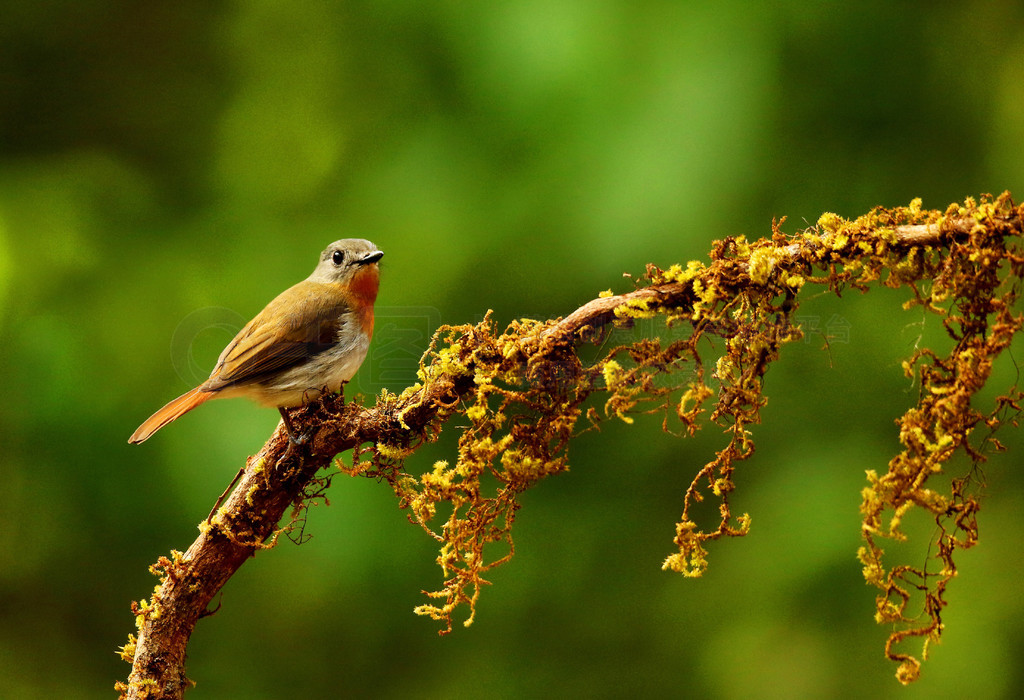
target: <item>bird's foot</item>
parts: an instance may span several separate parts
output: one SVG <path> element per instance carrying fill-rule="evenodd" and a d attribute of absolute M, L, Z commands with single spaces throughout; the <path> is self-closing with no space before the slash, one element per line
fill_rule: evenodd
<path fill-rule="evenodd" d="M 286 431 L 290 445 L 299 446 L 306 444 L 311 436 L 312 431 L 301 433 L 297 431 L 293 425 L 285 408 L 279 408 Z"/>
<path fill-rule="evenodd" d="M 288 445 L 285 452 L 277 463 L 274 469 L 280 469 L 284 463 L 288 462 L 294 453 L 297 455 L 298 464 L 301 466 L 304 460 L 302 452 L 298 448 L 308 443 L 312 434 L 312 430 L 304 433 L 297 432 L 292 424 L 286 409 L 279 407 L 279 411 L 282 417 L 288 439 Z"/>

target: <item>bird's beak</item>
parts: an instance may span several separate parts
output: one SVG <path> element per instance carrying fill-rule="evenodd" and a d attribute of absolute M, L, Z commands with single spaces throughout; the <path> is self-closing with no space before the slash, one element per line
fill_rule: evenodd
<path fill-rule="evenodd" d="M 384 253 L 378 250 L 368 254 L 363 257 L 356 263 L 361 266 L 364 265 L 377 262 L 383 257 Z"/>

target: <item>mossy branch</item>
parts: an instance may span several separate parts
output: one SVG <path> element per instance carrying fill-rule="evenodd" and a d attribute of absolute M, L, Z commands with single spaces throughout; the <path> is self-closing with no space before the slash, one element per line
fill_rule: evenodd
<path fill-rule="evenodd" d="M 922 210 L 920 201 L 895 209 L 878 208 L 852 222 L 827 213 L 811 229 L 787 236 L 776 221 L 770 237 L 748 243 L 742 236 L 715 242 L 709 260 L 661 269 L 651 265 L 635 291 L 617 295 L 605 293 L 559 320 L 514 322 L 499 333 L 489 315 L 478 324 L 439 328 L 421 363 L 418 383 L 398 395 L 383 392 L 369 409 L 332 395 L 291 413 L 296 427 L 311 436 L 303 446 L 290 446 L 280 427 L 256 456 L 249 459 L 236 487 L 187 551 L 162 558 L 151 570 L 162 578 L 151 599 L 134 605 L 138 630 L 121 652 L 134 665 L 127 683 L 117 684 L 126 698 L 177 698 L 188 687 L 183 660 L 192 630 L 223 585 L 246 560 L 290 531 L 310 502 L 322 497 L 335 471 L 323 472 L 342 451 L 354 450 L 350 466 L 337 463 L 343 473 L 385 479 L 412 521 L 439 541 L 444 584 L 418 612 L 442 621 L 449 632 L 456 607 L 467 604 L 471 624 L 485 573 L 513 556 L 512 526 L 522 492 L 547 476 L 566 470 L 568 442 L 583 429 L 610 417 L 629 422 L 637 411 L 662 412 L 664 429 L 691 434 L 709 421 L 726 426 L 728 443 L 699 471 L 684 495 L 672 553 L 663 568 L 698 577 L 707 567 L 707 542 L 748 532 L 752 518 L 730 512 L 733 469 L 755 451 L 748 427 L 760 420 L 762 378 L 784 344 L 803 337 L 793 319 L 801 290 L 809 284 L 836 292 L 880 285 L 910 289 L 907 307 L 918 305 L 939 316 L 955 347 L 947 354 L 920 349 L 903 366 L 921 385 L 918 403 L 898 420 L 903 450 L 881 475 L 871 470 L 862 505 L 864 545 L 860 552 L 866 579 L 880 589 L 876 619 L 894 625 L 885 653 L 899 664 L 898 678 L 906 684 L 919 676 L 920 661 L 896 647 L 907 638 L 938 639 L 946 586 L 956 573 L 954 553 L 977 543 L 976 473 L 957 474 L 946 491 L 928 485 L 957 451 L 967 455 L 975 467 L 998 444 L 991 435 L 971 442 L 973 428 L 1014 422 L 1021 411 L 1019 386 L 998 398 L 992 411 L 981 412 L 971 401 L 988 378 L 993 362 L 1024 324 L 1015 307 L 1024 266 L 1019 244 L 1024 213 L 1006 193 L 933 211 Z M 878 540 L 904 537 L 899 522 L 915 507 L 931 513 L 940 531 L 934 569 L 884 565 Z M 604 339 L 608 329 L 653 316 L 690 331 L 682 340 L 643 339 L 603 351 L 597 360 L 584 362 L 579 346 Z M 457 461 L 406 472 L 405 461 L 419 446 L 436 439 L 446 421 L 457 413 L 470 426 L 462 430 Z M 718 500 L 718 523 L 702 527 L 691 515 L 694 504 L 709 498 Z M 927 620 L 912 619 L 906 607 L 913 595 L 923 596 Z M 705 366 L 708 336 L 721 339 L 712 369 Z M 278 525 L 290 507 L 289 524 Z M 440 504 L 447 516 L 437 525 Z"/>

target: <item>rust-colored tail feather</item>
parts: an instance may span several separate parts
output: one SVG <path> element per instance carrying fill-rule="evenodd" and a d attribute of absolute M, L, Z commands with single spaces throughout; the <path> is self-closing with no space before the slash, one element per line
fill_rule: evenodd
<path fill-rule="evenodd" d="M 163 427 L 186 413 L 216 396 L 215 392 L 202 391 L 197 387 L 173 400 L 157 411 L 149 418 L 133 433 L 128 442 L 132 444 L 142 443 Z"/>

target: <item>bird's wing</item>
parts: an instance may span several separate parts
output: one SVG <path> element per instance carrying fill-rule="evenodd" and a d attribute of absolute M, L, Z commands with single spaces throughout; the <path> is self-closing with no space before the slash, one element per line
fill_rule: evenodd
<path fill-rule="evenodd" d="M 229 386 L 257 382 L 271 374 L 302 364 L 335 344 L 350 307 L 332 288 L 307 281 L 299 296 L 289 289 L 274 300 L 259 314 L 243 328 L 222 353 L 214 370 L 202 388 L 207 391 L 218 391 Z"/>

